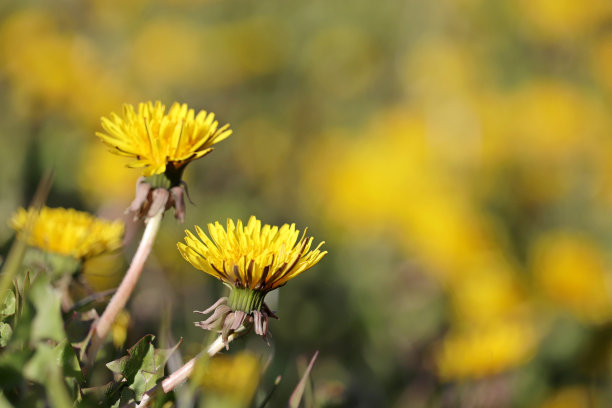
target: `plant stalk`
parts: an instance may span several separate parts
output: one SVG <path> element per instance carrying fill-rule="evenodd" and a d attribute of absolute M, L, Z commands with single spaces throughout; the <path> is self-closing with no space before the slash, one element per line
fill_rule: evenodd
<path fill-rule="evenodd" d="M 147 220 L 147 224 L 140 243 L 129 267 L 120 285 L 107 306 L 97 323 L 92 327 L 91 336 L 91 343 L 87 352 L 87 364 L 90 368 L 95 360 L 97 353 L 102 346 L 119 312 L 124 308 L 132 293 L 138 281 L 147 258 L 150 253 L 161 223 L 164 211 L 159 211 L 157 214 Z"/>
<path fill-rule="evenodd" d="M 161 388 L 166 395 L 190 377 L 198 360 L 202 356 L 204 352 L 201 352 L 178 369 L 161 382 Z M 207 354 L 211 357 L 218 353 L 220 351 L 226 346 L 221 335 L 219 335 L 215 341 L 208 347 Z M 146 392 L 143 397 L 140 403 L 135 408 L 143 408 L 148 406 L 153 401 L 152 397 L 158 389 L 158 386 Z M 240 332 L 232 333 L 228 338 L 228 343 L 241 334 Z"/>

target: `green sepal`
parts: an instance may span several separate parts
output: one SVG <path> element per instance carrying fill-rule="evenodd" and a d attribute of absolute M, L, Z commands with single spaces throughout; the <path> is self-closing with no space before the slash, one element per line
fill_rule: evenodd
<path fill-rule="evenodd" d="M 82 261 L 69 255 L 63 255 L 51 252 L 44 251 L 38 248 L 29 247 L 26 252 L 24 257 L 23 264 L 26 269 L 30 269 L 37 272 L 43 272 L 50 275 L 52 282 L 64 276 L 70 276 L 80 271 L 82 267 Z"/>
<path fill-rule="evenodd" d="M 182 176 L 185 166 L 182 166 L 177 169 L 175 169 L 169 162 L 166 166 L 166 171 L 161 174 L 156 174 L 145 178 L 148 184 L 153 188 L 163 188 L 168 190 L 173 187 L 180 185 L 182 180 Z"/>
<path fill-rule="evenodd" d="M 228 301 L 228 306 L 235 311 L 242 311 L 246 313 L 249 313 L 253 311 L 259 311 L 263 304 L 266 293 L 259 291 L 243 288 L 237 288 L 235 287 L 231 289 Z"/>

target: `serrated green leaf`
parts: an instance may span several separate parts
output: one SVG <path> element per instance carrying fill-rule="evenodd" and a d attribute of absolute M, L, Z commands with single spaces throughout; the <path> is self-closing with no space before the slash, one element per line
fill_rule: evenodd
<path fill-rule="evenodd" d="M 137 372 L 132 383 L 128 387 L 133 390 L 136 395 L 136 399 L 139 401 L 147 390 L 155 385 L 155 380 L 160 377 L 155 362 L 155 348 L 150 344 L 146 353 L 143 358 L 141 367 Z"/>
<path fill-rule="evenodd" d="M 127 386 L 134 392 L 137 402 L 141 399 L 145 392 L 154 387 L 159 379 L 163 377 L 164 367 L 168 359 L 181 343 L 182 340 L 173 347 L 166 349 L 155 349 L 152 343 L 154 335 L 147 335 L 128 350 L 128 355 L 114 361 L 107 363 L 107 367 L 112 371 L 123 376 Z"/>
<path fill-rule="evenodd" d="M 164 367 L 166 363 L 170 357 L 178 348 L 182 343 L 183 339 L 182 338 L 180 338 L 176 345 L 170 348 L 162 349 L 156 349 L 155 352 L 155 363 L 159 368 L 159 366 Z"/>
<path fill-rule="evenodd" d="M 16 300 L 15 293 L 10 289 L 5 292 L 3 303 L 0 306 L 0 320 L 4 320 L 7 317 L 14 315 L 16 311 Z"/>
<path fill-rule="evenodd" d="M 116 360 L 110 362 L 105 365 L 115 373 L 123 375 L 127 382 L 131 384 L 134 380 L 134 378 L 138 372 L 142 367 L 144 359 L 147 354 L 152 347 L 151 343 L 155 337 L 153 335 L 149 334 L 140 339 L 134 346 L 127 350 L 128 355 Z"/>
<path fill-rule="evenodd" d="M 0 322 L 0 347 L 6 347 L 13 333 L 12 327 L 8 324 L 3 322 Z"/>
<path fill-rule="evenodd" d="M 47 277 L 39 276 L 32 284 L 28 293 L 27 297 L 33 304 L 37 312 L 32 322 L 32 339 L 33 341 L 50 339 L 60 343 L 66 336 L 65 335 L 61 313 L 61 303 L 60 294 L 51 286 Z"/>
<path fill-rule="evenodd" d="M 75 379 L 78 383 L 82 383 L 84 379 L 75 350 L 68 340 L 65 340 L 55 347 L 56 361 L 63 371 L 64 377 L 69 377 Z"/>
<path fill-rule="evenodd" d="M 156 385 L 158 380 L 163 377 L 165 364 L 173 352 L 180 346 L 182 339 L 174 347 L 166 349 L 157 349 L 151 348 L 145 357 L 142 368 L 136 376 L 134 382 L 130 387 L 135 392 L 137 401 L 140 401 L 145 393 Z"/>
<path fill-rule="evenodd" d="M 32 381 L 35 381 L 44 384 L 51 368 L 56 366 L 56 357 L 52 347 L 43 343 L 39 343 L 37 346 L 34 354 L 23 368 L 23 373 L 26 378 Z"/>
<path fill-rule="evenodd" d="M 118 402 L 119 402 L 119 407 L 123 407 L 135 401 L 135 392 L 128 388 L 126 387 L 122 389 L 121 396 Z"/>
<path fill-rule="evenodd" d="M 101 386 L 85 388 L 81 388 L 81 394 L 83 398 L 83 403 L 81 406 L 87 408 L 100 405 L 104 407 L 109 407 L 119 400 L 121 394 L 121 390 L 125 387 L 125 382 L 114 382 L 113 381 Z"/>

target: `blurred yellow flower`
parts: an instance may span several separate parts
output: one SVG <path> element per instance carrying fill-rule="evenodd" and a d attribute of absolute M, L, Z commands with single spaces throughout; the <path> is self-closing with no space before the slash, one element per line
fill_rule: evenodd
<path fill-rule="evenodd" d="M 192 379 L 196 385 L 197 384 L 203 388 L 203 397 L 206 398 L 209 394 L 213 394 L 217 398 L 221 398 L 223 405 L 219 400 L 215 400 L 218 405 L 213 406 L 248 407 L 254 396 L 261 376 L 261 365 L 259 359 L 252 353 L 243 351 L 232 356 L 218 355 L 196 365 Z"/>
<path fill-rule="evenodd" d="M 436 360 L 440 377 L 444 380 L 464 380 L 479 379 L 506 371 L 527 362 L 535 352 L 536 338 L 534 331 L 530 324 L 525 321 L 515 320 L 500 320 L 482 325 L 478 325 L 452 332 L 445 338 L 436 353 Z"/>
<path fill-rule="evenodd" d="M 162 17 L 149 19 L 143 22 L 128 50 L 128 65 L 133 74 L 146 88 L 166 92 L 174 87 L 181 89 L 186 86 L 199 90 L 207 91 L 241 83 L 248 79 L 277 71 L 285 63 L 288 46 L 283 42 L 288 41 L 283 22 L 267 16 L 256 16 L 226 23 L 207 24 L 199 21 L 162 15 Z"/>
<path fill-rule="evenodd" d="M 591 49 L 591 58 L 592 70 L 599 81 L 608 92 L 612 92 L 612 79 L 609 74 L 612 70 L 612 35 L 608 34 L 599 38 L 596 44 Z"/>
<path fill-rule="evenodd" d="M 104 254 L 86 259 L 82 266 L 82 273 L 88 284 L 94 291 L 99 292 L 115 288 L 119 285 L 126 269 L 125 260 L 120 252 Z"/>
<path fill-rule="evenodd" d="M 521 0 L 516 3 L 521 23 L 526 21 L 537 35 L 546 39 L 562 39 L 566 37 L 574 37 L 588 32 L 597 28 L 597 24 L 605 22 L 611 11 L 610 3 L 605 0 L 593 0 L 584 3 L 571 0 Z"/>
<path fill-rule="evenodd" d="M 0 28 L 0 70 L 4 71 L 12 86 L 17 104 L 26 114 L 37 116 L 54 109 L 88 123 L 94 118 L 124 98 L 126 91 L 117 75 L 110 75 L 107 69 L 100 62 L 101 58 L 93 42 L 84 36 L 60 26 L 60 22 L 51 14 L 38 9 L 26 9 L 14 13 L 3 22 Z"/>
<path fill-rule="evenodd" d="M 547 159 L 563 159 L 576 154 L 592 136 L 593 122 L 589 111 L 592 103 L 588 97 L 577 88 L 567 82 L 544 79 L 532 81 L 518 89 L 511 97 L 512 105 L 513 126 L 509 131 L 508 147 L 515 150 L 516 155 L 523 155 L 530 159 L 536 160 Z"/>
<path fill-rule="evenodd" d="M 186 164 L 207 154 L 213 150 L 212 146 L 230 136 L 232 132 L 227 124 L 219 128 L 214 114 L 201 111 L 196 115 L 193 109 L 188 109 L 187 105 L 174 103 L 166 114 L 166 106 L 159 101 L 154 104 L 152 102 L 140 103 L 137 112 L 133 105 L 124 105 L 124 114 L 123 118 L 114 113 L 108 118 L 102 117 L 102 126 L 107 133 L 97 132 L 96 134 L 102 141 L 110 147 L 113 153 L 135 159 L 127 167 L 144 168 L 143 173 L 146 177 L 167 172 L 178 174 L 179 178 Z"/>
<path fill-rule="evenodd" d="M 611 284 L 607 265 L 603 254 L 593 243 L 581 236 L 566 231 L 543 236 L 535 245 L 532 263 L 534 277 L 544 293 L 550 300 L 563 307 L 580 319 L 592 323 L 601 323 L 609 321 L 612 316 Z"/>
<path fill-rule="evenodd" d="M 0 54 L 2 58 L 2 64 L 0 65 L 14 85 L 17 94 L 23 98 L 33 99 L 45 107 L 64 101 L 70 80 L 71 46 L 71 39 L 65 35 L 60 34 L 55 22 L 50 14 L 46 14 L 39 10 L 25 10 L 13 14 L 3 22 L 0 33 Z"/>
<path fill-rule="evenodd" d="M 586 388 L 578 386 L 573 386 L 560 389 L 542 403 L 538 408 L 586 408 L 604 406 L 597 403 L 595 401 L 599 402 L 595 395 Z"/>
<path fill-rule="evenodd" d="M 78 186 L 83 193 L 83 198 L 92 204 L 98 205 L 101 202 L 122 202 L 131 198 L 134 193 L 134 187 L 137 181 L 138 175 L 130 169 L 123 166 L 122 159 L 115 155 L 110 155 L 102 149 L 100 149 L 99 143 L 89 143 L 85 148 L 79 161 L 81 170 L 77 175 L 77 180 Z M 103 173 L 103 177 L 99 176 Z"/>
<path fill-rule="evenodd" d="M 427 259 L 435 272 L 444 279 L 459 276 L 465 269 L 462 264 L 470 261 L 478 251 L 490 250 L 494 243 L 487 229 L 487 222 L 476 210 L 470 194 L 474 181 L 469 172 L 457 172 L 440 153 L 440 148 L 422 116 L 406 108 L 396 107 L 376 115 L 360 134 L 337 131 L 325 136 L 332 141 L 317 145 L 309 157 L 319 157 L 316 167 L 307 162 L 304 172 L 309 188 L 309 206 L 313 197 L 321 197 L 321 210 L 332 220 L 350 228 L 389 229 L 403 245 Z"/>
<path fill-rule="evenodd" d="M 469 272 L 465 274 L 459 279 L 452 281 L 448 288 L 453 307 L 458 317 L 463 321 L 478 323 L 486 323 L 511 316 L 522 308 L 526 301 L 526 296 L 522 293 L 516 271 L 505 261 L 500 257 L 486 256 L 474 265 L 466 265 Z"/>
<path fill-rule="evenodd" d="M 122 244 L 122 238 L 124 231 L 124 224 L 120 221 L 111 222 L 97 218 L 87 213 L 72 209 L 43 207 L 35 217 L 32 231 L 28 244 L 39 248 L 45 251 L 72 257 L 79 260 L 88 258 L 119 249 Z M 22 231 L 26 223 L 29 214 L 33 209 L 27 210 L 20 208 L 11 220 L 11 226 L 18 232 Z"/>
<path fill-rule="evenodd" d="M 200 45 L 200 33 L 201 29 L 199 25 L 190 24 L 184 19 L 173 19 L 166 15 L 162 18 L 147 20 L 136 34 L 129 50 L 129 57 L 132 61 L 131 65 L 135 75 L 150 87 L 158 87 L 162 90 L 176 84 L 192 86 L 199 81 L 194 81 L 194 77 L 200 74 L 203 62 L 209 59 L 201 56 L 205 53 L 211 55 L 210 51 L 203 49 Z"/>
<path fill-rule="evenodd" d="M 117 348 L 121 348 L 125 342 L 127 335 L 129 325 L 131 320 L 129 312 L 125 310 L 121 310 L 117 316 L 111 328 L 111 335 L 113 344 Z"/>
<path fill-rule="evenodd" d="M 228 218 L 226 231 L 220 223 L 208 224 L 208 229 L 212 241 L 199 226 L 195 226 L 198 237 L 186 229 L 185 244 L 178 242 L 178 248 L 183 257 L 196 268 L 220 280 L 231 289 L 229 299 L 214 305 L 209 311 L 215 308 L 223 312 L 220 320 L 216 319 L 217 312 L 213 313 L 212 320 L 198 324 L 208 330 L 217 327 L 220 323 L 224 323 L 224 339 L 233 330 L 237 329 L 248 315 L 254 316 L 256 334 L 266 335 L 268 315 L 274 317 L 265 304 L 264 299 L 268 292 L 285 284 L 290 280 L 316 264 L 328 252 L 319 250 L 324 243 L 322 241 L 314 250 L 310 249 L 315 238 L 306 236 L 306 230 L 301 236 L 295 225 L 271 226 L 267 224 L 262 227 L 261 221 L 252 216 L 245 227 L 240 219 L 236 223 Z M 232 313 L 229 319 L 234 321 L 234 328 L 230 329 L 227 317 L 227 313 Z"/>

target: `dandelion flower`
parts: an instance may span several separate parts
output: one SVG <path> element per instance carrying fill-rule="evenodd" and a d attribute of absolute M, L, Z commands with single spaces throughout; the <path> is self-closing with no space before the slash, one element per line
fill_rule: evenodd
<path fill-rule="evenodd" d="M 227 230 L 217 222 L 208 226 L 209 238 L 201 228 L 196 226 L 197 238 L 191 231 L 186 231 L 185 243 L 178 243 L 179 250 L 183 257 L 195 267 L 219 279 L 230 288 L 229 297 L 221 299 L 210 308 L 200 313 L 214 313 L 206 320 L 195 324 L 207 330 L 220 330 L 225 340 L 245 323 L 254 323 L 255 333 L 266 336 L 269 317 L 276 317 L 263 301 L 267 293 L 285 284 L 290 280 L 316 264 L 328 252 L 320 250 L 323 241 L 315 249 L 311 249 L 314 238 L 306 236 L 306 230 L 301 236 L 294 224 L 286 224 L 280 227 L 267 225 L 262 226 L 261 221 L 252 216 L 245 227 L 241 221 L 227 220 Z"/>
<path fill-rule="evenodd" d="M 28 238 L 28 244 L 45 252 L 72 258 L 79 262 L 98 255 L 116 250 L 121 247 L 124 230 L 124 224 L 120 221 L 112 222 L 97 218 L 87 213 L 72 209 L 43 207 L 38 214 L 31 214 L 37 210 L 32 209 L 28 210 L 21 208 L 15 213 L 10 222 L 13 229 L 20 233 L 24 228 L 29 217 L 33 216 L 32 231 Z"/>
<path fill-rule="evenodd" d="M 166 113 L 166 105 L 158 101 L 154 102 L 139 103 L 137 110 L 133 105 L 124 105 L 123 117 L 111 112 L 110 117 L 103 117 L 100 121 L 105 132 L 95 133 L 115 154 L 135 159 L 127 167 L 142 168 L 144 178 L 138 182 L 136 197 L 129 209 L 142 217 L 145 213 L 149 218 L 159 211 L 174 207 L 177 218 L 184 219 L 184 203 L 181 177 L 185 167 L 188 163 L 204 156 L 213 150 L 213 145 L 229 137 L 232 132 L 227 124 L 220 127 L 213 114 L 202 110 L 197 114 L 185 104 L 174 103 Z"/>

